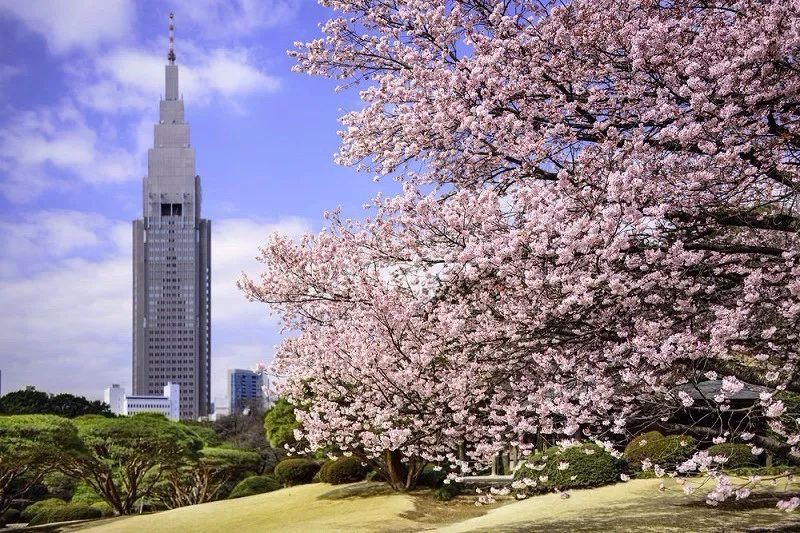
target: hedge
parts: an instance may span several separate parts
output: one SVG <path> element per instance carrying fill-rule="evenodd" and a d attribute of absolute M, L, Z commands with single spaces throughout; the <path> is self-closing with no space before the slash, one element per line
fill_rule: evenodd
<path fill-rule="evenodd" d="M 657 431 L 648 431 L 650 432 L 643 433 L 636 436 L 629 442 L 625 448 L 623 455 L 626 459 L 631 452 L 647 444 L 664 438 L 664 435 Z"/>
<path fill-rule="evenodd" d="M 239 482 L 228 495 L 228 499 L 232 499 L 260 494 L 270 492 L 281 488 L 281 484 L 272 476 L 250 476 Z"/>
<path fill-rule="evenodd" d="M 37 514 L 46 508 L 66 506 L 68 504 L 64 500 L 57 498 L 49 498 L 49 499 L 38 501 L 33 503 L 23 510 L 20 516 L 21 522 L 30 522 L 34 517 Z"/>
<path fill-rule="evenodd" d="M 112 506 L 108 503 L 104 501 L 99 501 L 101 502 L 96 502 L 90 505 L 90 507 L 97 509 L 101 512 L 102 517 L 108 517 L 114 515 Z"/>
<path fill-rule="evenodd" d="M 675 466 L 683 462 L 691 455 L 695 448 L 695 439 L 689 436 L 675 435 L 669 435 L 660 439 L 652 440 L 648 440 L 646 444 L 637 446 L 630 449 L 627 448 L 624 456 L 631 468 L 637 469 L 641 469 L 641 463 L 646 459 L 661 466 Z"/>
<path fill-rule="evenodd" d="M 320 469 L 320 465 L 311 459 L 306 459 L 298 458 L 296 459 L 286 459 L 280 462 L 275 466 L 274 473 L 279 482 L 285 486 L 290 486 L 311 483 L 315 475 Z"/>
<path fill-rule="evenodd" d="M 625 462 L 612 456 L 609 452 L 599 445 L 592 443 L 581 443 L 569 447 L 565 449 L 555 446 L 535 455 L 530 458 L 515 472 L 514 477 L 517 481 L 535 481 L 536 485 L 533 491 L 545 490 L 595 487 L 614 483 L 619 481 L 626 468 Z"/>
<path fill-rule="evenodd" d="M 340 457 L 337 459 L 326 462 L 320 470 L 320 481 L 335 485 L 363 481 L 369 471 L 368 467 L 362 464 L 362 459 L 351 456 L 349 457 Z"/>
<path fill-rule="evenodd" d="M 756 457 L 752 454 L 750 445 L 739 443 L 723 443 L 714 445 L 707 449 L 707 453 L 711 456 L 721 455 L 728 459 L 723 466 L 726 469 L 740 468 L 754 466 L 757 464 Z"/>
<path fill-rule="evenodd" d="M 0 517 L 0 527 L 1 527 L 7 524 L 18 523 L 22 521 L 20 517 L 21 514 L 19 510 L 14 508 L 8 508 Z"/>
<path fill-rule="evenodd" d="M 58 506 L 51 506 L 43 508 L 40 512 L 36 514 L 28 524 L 28 526 L 32 526 L 60 522 L 101 518 L 102 514 L 101 510 L 85 504 L 77 503 L 79 504 L 69 504 Z"/>

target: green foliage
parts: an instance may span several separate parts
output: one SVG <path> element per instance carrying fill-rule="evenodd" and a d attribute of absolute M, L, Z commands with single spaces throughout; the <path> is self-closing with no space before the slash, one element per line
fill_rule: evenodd
<path fill-rule="evenodd" d="M 60 522 L 101 518 L 102 514 L 101 510 L 84 504 L 68 504 L 61 506 L 46 507 L 32 518 L 28 525 L 32 526 Z"/>
<path fill-rule="evenodd" d="M 626 459 L 630 453 L 647 444 L 664 438 L 663 434 L 657 431 L 651 431 L 637 435 L 629 442 L 626 447 L 623 454 Z"/>
<path fill-rule="evenodd" d="M 695 448 L 695 441 L 691 436 L 675 435 L 671 435 L 653 440 L 648 440 L 646 444 L 626 448 L 624 456 L 632 469 L 641 469 L 641 462 L 646 459 L 661 466 L 674 466 L 684 461 L 691 455 Z"/>
<path fill-rule="evenodd" d="M 322 482 L 328 482 L 325 479 L 327 475 L 327 471 L 331 464 L 333 460 L 327 459 L 320 463 L 320 468 L 318 472 L 317 472 L 311 482 L 317 483 Z"/>
<path fill-rule="evenodd" d="M 707 450 L 707 453 L 712 456 L 721 455 L 728 459 L 723 466 L 726 469 L 731 469 L 752 466 L 756 466 L 756 457 L 752 454 L 750 445 L 739 443 L 722 443 L 710 446 Z"/>
<path fill-rule="evenodd" d="M 356 482 L 364 480 L 368 472 L 369 468 L 363 465 L 361 458 L 352 457 L 341 457 L 324 463 L 319 471 L 320 481 L 336 485 Z"/>
<path fill-rule="evenodd" d="M 422 471 L 417 480 L 416 486 L 421 487 L 439 488 L 439 487 L 443 486 L 443 482 L 446 477 L 446 472 L 443 470 L 434 470 L 433 466 L 429 465 Z"/>
<path fill-rule="evenodd" d="M 443 501 L 447 501 L 451 500 L 460 494 L 462 488 L 460 484 L 452 482 L 448 484 L 443 484 L 439 487 L 433 490 L 433 495 L 436 500 Z"/>
<path fill-rule="evenodd" d="M 272 447 L 283 447 L 287 444 L 290 445 L 295 443 L 294 430 L 298 428 L 299 424 L 294 413 L 294 407 L 285 398 L 280 398 L 267 412 L 264 418 L 264 428 L 268 441 Z"/>
<path fill-rule="evenodd" d="M 232 499 L 270 492 L 281 488 L 280 482 L 272 476 L 251 476 L 239 482 L 234 488 L 228 496 L 228 499 Z"/>
<path fill-rule="evenodd" d="M 5 512 L 0 515 L 0 528 L 7 524 L 18 523 L 22 522 L 22 519 L 20 517 L 21 514 L 19 510 L 14 508 L 8 508 Z"/>
<path fill-rule="evenodd" d="M 182 421 L 179 423 L 186 426 L 190 429 L 201 439 L 206 447 L 217 447 L 222 446 L 224 441 L 220 435 L 214 430 L 213 426 L 206 422 L 186 421 Z"/>
<path fill-rule="evenodd" d="M 89 485 L 84 481 L 79 481 L 76 486 L 70 501 L 72 503 L 82 503 L 90 505 L 94 503 L 103 501 L 103 498 Z"/>
<path fill-rule="evenodd" d="M 791 434 L 800 432 L 800 394 L 787 391 L 778 391 L 774 396 L 774 398 L 784 403 L 784 411 L 780 417 L 780 421 L 788 433 Z M 781 441 L 783 438 L 771 429 L 767 429 L 767 436 Z M 776 454 L 776 462 L 782 462 L 791 463 L 796 462 L 790 460 L 784 455 Z"/>
<path fill-rule="evenodd" d="M 38 391 L 33 387 L 29 387 L 23 390 L 12 392 L 0 397 L 0 414 L 12 415 L 35 414 L 49 414 L 72 418 L 83 415 L 92 414 L 111 416 L 109 406 L 99 401 L 90 401 L 85 398 L 66 393 L 51 395 L 42 391 Z"/>
<path fill-rule="evenodd" d="M 100 511 L 102 517 L 109 517 L 113 515 L 113 509 L 108 503 L 103 501 L 99 501 L 92 504 L 89 506 Z"/>
<path fill-rule="evenodd" d="M 372 470 L 366 475 L 365 480 L 368 481 L 373 482 L 377 482 L 384 481 L 382 474 L 376 470 Z"/>
<path fill-rule="evenodd" d="M 196 456 L 187 458 L 179 467 L 167 469 L 164 482 L 156 486 L 157 498 L 169 508 L 205 503 L 226 496 L 238 481 L 256 472 L 260 464 L 260 455 L 257 451 L 232 448 L 203 448 Z"/>
<path fill-rule="evenodd" d="M 48 495 L 55 498 L 59 498 L 68 501 L 73 497 L 78 481 L 75 479 L 60 472 L 51 472 L 43 477 L 43 483 L 47 490 Z"/>
<path fill-rule="evenodd" d="M 527 460 L 525 464 L 514 473 L 515 480 L 521 480 L 530 479 L 536 481 L 539 490 L 597 487 L 617 482 L 625 469 L 625 462 L 612 456 L 608 451 L 594 443 L 581 443 L 562 449 L 557 446 L 549 448 L 542 453 L 538 453 Z M 541 471 L 537 466 L 544 465 Z"/>
<path fill-rule="evenodd" d="M 291 486 L 310 483 L 320 468 L 320 465 L 314 461 L 309 459 L 295 458 L 297 459 L 286 459 L 278 463 L 274 470 L 275 477 L 285 486 Z"/>
<path fill-rule="evenodd" d="M 54 507 L 61 507 L 67 505 L 67 502 L 58 498 L 51 498 L 35 502 L 23 510 L 19 518 L 24 522 L 29 522 L 39 513 L 43 510 Z"/>
<path fill-rule="evenodd" d="M 51 415 L 15 415 L 13 416 L 0 416 L 0 477 L 2 483 L 0 490 L 0 513 L 6 510 L 15 498 L 29 497 L 32 489 L 43 486 L 39 483 L 43 476 L 52 471 L 72 454 L 84 448 L 75 426 L 69 420 Z"/>
<path fill-rule="evenodd" d="M 161 415 L 149 414 L 140 414 L 130 417 L 108 418 L 96 416 L 86 416 L 75 419 L 79 434 L 86 446 L 87 452 L 76 456 L 61 468 L 70 474 L 83 479 L 107 502 L 112 506 L 117 514 L 129 514 L 140 496 L 151 491 L 163 473 L 180 467 L 189 459 L 196 457 L 203 444 L 196 434 L 185 425 L 170 421 Z"/>
<path fill-rule="evenodd" d="M 792 474 L 796 477 L 800 475 L 800 467 L 795 466 L 791 467 L 783 466 L 774 466 L 770 467 L 760 466 L 755 467 L 744 467 L 732 469 L 726 473 L 740 477 L 759 476 L 770 476 L 783 475 L 787 473 Z"/>

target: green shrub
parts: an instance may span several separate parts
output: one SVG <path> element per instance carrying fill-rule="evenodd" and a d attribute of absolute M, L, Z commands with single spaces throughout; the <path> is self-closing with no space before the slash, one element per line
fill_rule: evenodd
<path fill-rule="evenodd" d="M 59 472 L 51 472 L 44 477 L 43 482 L 47 489 L 48 494 L 50 497 L 62 499 L 68 502 L 72 498 L 76 489 L 78 482 L 73 478 Z"/>
<path fill-rule="evenodd" d="M 695 446 L 695 441 L 691 436 L 673 435 L 669 435 L 657 440 L 649 441 L 644 445 L 640 445 L 625 452 L 625 458 L 629 464 L 633 469 L 641 469 L 641 463 L 646 459 L 661 466 L 674 466 L 686 460 L 693 453 Z"/>
<path fill-rule="evenodd" d="M 102 517 L 109 517 L 113 515 L 113 509 L 110 504 L 104 501 L 99 502 L 95 502 L 89 506 L 100 511 Z"/>
<path fill-rule="evenodd" d="M 707 453 L 712 456 L 720 455 L 726 457 L 727 459 L 723 466 L 726 469 L 731 469 L 752 466 L 756 466 L 756 457 L 752 454 L 750 445 L 740 443 L 724 443 L 714 445 L 708 448 Z"/>
<path fill-rule="evenodd" d="M 778 466 L 767 467 L 763 466 L 759 466 L 755 467 L 744 467 L 732 469 L 727 473 L 740 477 L 759 476 L 771 476 L 782 475 L 786 473 L 794 474 L 796 476 L 800 475 L 800 467 Z"/>
<path fill-rule="evenodd" d="M 457 483 L 452 483 L 447 484 L 443 484 L 439 487 L 433 490 L 433 495 L 436 500 L 443 501 L 447 501 L 451 500 L 460 494 L 461 490 L 461 485 Z"/>
<path fill-rule="evenodd" d="M 232 499 L 270 492 L 281 488 L 280 483 L 272 476 L 251 476 L 239 482 L 228 495 L 228 499 Z"/>
<path fill-rule="evenodd" d="M 313 479 L 315 475 L 320 469 L 320 465 L 313 460 L 298 458 L 296 459 L 286 459 L 280 462 L 275 466 L 274 473 L 278 480 L 285 486 L 291 486 L 310 483 Z"/>
<path fill-rule="evenodd" d="M 327 471 L 332 463 L 332 460 L 325 460 L 320 463 L 320 468 L 318 472 L 317 472 L 312 480 L 312 482 L 316 483 L 321 482 L 327 482 Z"/>
<path fill-rule="evenodd" d="M 434 470 L 434 467 L 429 465 L 420 474 L 417 480 L 417 486 L 422 487 L 438 488 L 443 486 L 443 482 L 446 477 L 446 473 L 443 469 L 439 470 Z"/>
<path fill-rule="evenodd" d="M 528 479 L 536 481 L 536 488 L 542 490 L 594 487 L 618 482 L 621 474 L 625 471 L 625 462 L 612 456 L 608 451 L 594 443 L 581 443 L 562 449 L 557 446 L 549 448 L 543 453 L 538 453 L 529 459 L 515 472 L 514 477 L 517 481 Z M 537 466 L 545 466 L 540 470 Z"/>
<path fill-rule="evenodd" d="M 67 505 L 67 502 L 58 498 L 52 498 L 39 501 L 32 504 L 23 510 L 20 516 L 22 522 L 29 522 L 40 512 L 45 509 L 53 507 L 61 507 Z"/>
<path fill-rule="evenodd" d="M 335 485 L 363 481 L 368 473 L 368 468 L 362 464 L 361 458 L 352 457 L 339 457 L 338 459 L 326 462 L 320 470 L 320 481 Z"/>
<path fill-rule="evenodd" d="M 14 508 L 8 508 L 0 517 L 0 527 L 1 527 L 7 524 L 18 523 L 22 521 L 20 517 L 21 514 L 19 510 Z"/>
<path fill-rule="evenodd" d="M 28 525 L 30 526 L 69 521 L 101 518 L 102 514 L 101 510 L 89 506 L 89 505 L 77 503 L 79 504 L 69 504 L 58 506 L 45 507 L 31 519 Z"/>
<path fill-rule="evenodd" d="M 264 417 L 264 427 L 269 444 L 274 448 L 281 448 L 285 445 L 291 445 L 295 443 L 294 430 L 298 428 L 299 424 L 296 418 L 294 406 L 288 402 L 285 398 L 279 398 L 275 404 L 267 411 Z"/>
<path fill-rule="evenodd" d="M 664 437 L 659 431 L 651 431 L 637 435 L 629 442 L 625 448 L 623 455 L 627 460 L 628 456 L 631 452 L 639 449 L 640 447 L 664 438 Z"/>
<path fill-rule="evenodd" d="M 365 480 L 368 481 L 373 482 L 377 482 L 384 481 L 384 479 L 382 475 L 379 471 L 373 470 L 366 475 Z"/>
<path fill-rule="evenodd" d="M 84 481 L 80 481 L 77 485 L 71 498 L 70 503 L 83 503 L 89 505 L 98 502 L 103 501 L 102 497 L 98 495 L 94 489 Z"/>

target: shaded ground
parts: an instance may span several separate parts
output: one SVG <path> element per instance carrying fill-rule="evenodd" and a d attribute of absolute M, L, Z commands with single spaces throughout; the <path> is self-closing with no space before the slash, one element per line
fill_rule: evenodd
<path fill-rule="evenodd" d="M 305 485 L 256 496 L 183 508 L 155 514 L 106 520 L 61 527 L 60 532 L 182 532 L 215 532 L 242 533 L 254 531 L 322 532 L 417 531 L 547 532 L 551 533 L 625 531 L 680 531 L 703 532 L 762 531 L 764 526 L 770 531 L 800 531 L 800 513 L 783 513 L 775 508 L 776 494 L 758 494 L 744 506 L 733 503 L 717 510 L 704 505 L 700 496 L 687 497 L 670 479 L 664 492 L 658 491 L 659 479 L 633 481 L 592 490 L 572 491 L 570 499 L 562 499 L 556 494 L 549 494 L 518 501 L 507 499 L 492 506 L 475 507 L 473 495 L 467 495 L 450 502 L 437 502 L 427 490 L 409 494 L 391 493 L 383 484 L 366 482 L 338 487 L 322 484 Z"/>
<path fill-rule="evenodd" d="M 783 531 L 800 531 L 800 514 L 781 512 L 774 507 L 778 499 L 776 494 L 753 494 L 752 500 L 732 501 L 719 508 L 709 507 L 698 494 L 687 496 L 671 479 L 664 482 L 668 490 L 658 491 L 659 479 L 633 481 L 590 490 L 571 491 L 569 499 L 561 499 L 558 494 L 548 494 L 506 505 L 490 511 L 485 515 L 440 528 L 441 532 L 491 531 L 496 532 L 546 532 L 550 533 L 616 531 L 635 532 L 643 531 L 720 532 L 747 531 L 752 528 L 784 526 Z"/>

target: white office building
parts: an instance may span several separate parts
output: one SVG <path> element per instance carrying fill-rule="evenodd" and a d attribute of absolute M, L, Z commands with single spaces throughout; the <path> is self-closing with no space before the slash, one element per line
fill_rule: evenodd
<path fill-rule="evenodd" d="M 162 414 L 169 419 L 176 421 L 180 419 L 180 384 L 168 382 L 164 387 L 162 396 L 141 395 L 125 396 L 125 389 L 116 384 L 104 390 L 104 400 L 110 407 L 111 412 L 118 415 L 128 416 L 140 413 L 155 413 Z"/>

